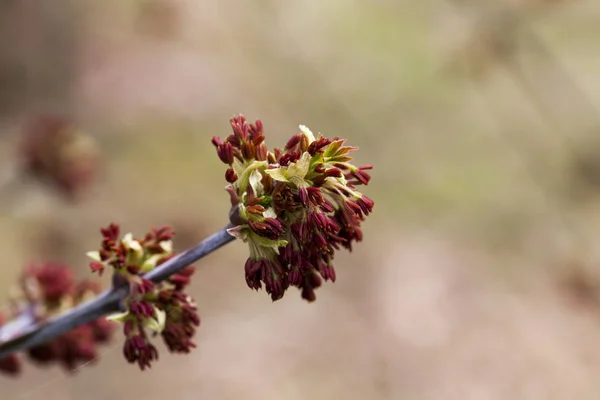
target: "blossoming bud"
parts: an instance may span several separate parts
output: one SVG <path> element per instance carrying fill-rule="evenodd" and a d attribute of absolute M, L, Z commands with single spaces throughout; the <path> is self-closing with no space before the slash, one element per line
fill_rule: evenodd
<path fill-rule="evenodd" d="M 126 340 L 123 349 L 123 353 L 126 359 L 129 363 L 133 363 L 137 362 L 141 370 L 151 366 L 151 362 L 158 359 L 158 350 L 147 340 L 146 336 L 142 334 L 133 335 Z"/>
<path fill-rule="evenodd" d="M 232 168 L 230 168 L 226 170 L 225 178 L 228 183 L 234 183 L 238 178 L 237 174 L 235 172 Z"/>
<path fill-rule="evenodd" d="M 183 292 L 195 270 L 192 266 L 188 266 L 161 283 L 153 283 L 142 276 L 174 255 L 172 241 L 174 231 L 168 227 L 153 229 L 141 239 L 135 239 L 132 234 L 127 234 L 119 239 L 119 227 L 113 224 L 101 231 L 103 238 L 101 251 L 87 253 L 94 261 L 90 264 L 92 271 L 99 270 L 98 263 L 103 267 L 112 267 L 117 275 L 132 287 L 129 297 L 125 301 L 126 311 L 109 317 L 109 320 L 123 323 L 123 332 L 126 338 L 122 352 L 129 363 L 137 363 L 142 370 L 151 366 L 152 362 L 158 359 L 158 351 L 150 341 L 148 332 L 161 335 L 169 350 L 173 352 L 189 352 L 195 345 L 192 340 L 200 321 L 194 301 Z M 216 138 L 213 142 L 222 145 Z"/>
<path fill-rule="evenodd" d="M 265 218 L 264 220 L 259 222 L 255 222 L 251 220 L 248 221 L 249 227 L 257 234 L 264 237 L 274 240 L 280 237 L 284 231 L 284 228 L 278 220 L 274 218 Z"/>
<path fill-rule="evenodd" d="M 362 240 L 361 222 L 371 213 L 374 205 L 372 200 L 356 190 L 355 186 L 368 184 L 370 177 L 365 171 L 371 169 L 370 165 L 358 167 L 351 164 L 350 153 L 358 148 L 345 145 L 345 140 L 337 137 L 330 139 L 314 134 L 306 126 L 300 125 L 300 132 L 289 139 L 282 150 L 276 148 L 269 153 L 264 142 L 263 126 L 260 120 L 251 125 L 241 114 L 230 119 L 233 133 L 224 140 L 212 138 L 222 162 L 222 148 L 228 144 L 236 158 L 226 174 L 226 179 L 230 184 L 227 188 L 232 200 L 231 220 L 236 226 L 228 231 L 249 244 L 250 254 L 244 268 L 248 287 L 257 290 L 264 287 L 273 300 L 278 300 L 289 286 L 299 287 L 305 300 L 315 300 L 314 289 L 321 285 L 321 279 L 335 281 L 337 275 L 332 263 L 335 250 L 343 247 L 351 250 L 353 242 Z"/>

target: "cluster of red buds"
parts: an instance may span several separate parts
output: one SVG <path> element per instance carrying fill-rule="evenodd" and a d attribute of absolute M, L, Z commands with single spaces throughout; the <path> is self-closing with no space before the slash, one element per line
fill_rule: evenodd
<path fill-rule="evenodd" d="M 100 159 L 97 144 L 91 136 L 84 132 L 75 128 L 69 120 L 63 117 L 52 115 L 43 115 L 34 119 L 25 129 L 21 152 L 26 170 L 37 176 L 47 179 L 67 195 L 72 198 L 76 198 L 88 187 L 95 177 Z"/>
<path fill-rule="evenodd" d="M 120 230 L 118 225 L 112 224 L 108 227 L 101 230 L 103 239 L 100 251 L 89 252 L 88 256 L 94 260 L 90 264 L 91 271 L 101 274 L 108 267 L 112 268 L 116 279 L 127 283 L 130 287 L 130 294 L 125 301 L 126 311 L 109 317 L 106 319 L 123 323 L 123 330 L 126 337 L 123 352 L 128 362 L 137 363 L 142 370 L 151 366 L 151 361 L 158 359 L 158 351 L 150 341 L 150 336 L 161 335 L 169 351 L 176 353 L 189 353 L 195 346 L 192 340 L 200 321 L 193 299 L 184 292 L 195 270 L 192 266 L 188 266 L 158 284 L 144 278 L 145 274 L 164 262 L 174 256 L 172 241 L 174 231 L 168 227 L 153 229 L 142 239 L 135 239 L 131 233 L 126 234 L 121 238 L 119 234 Z"/>
<path fill-rule="evenodd" d="M 67 265 L 52 263 L 38 264 L 27 267 L 21 279 L 21 289 L 17 297 L 13 298 L 9 313 L 12 318 L 21 315 L 32 315 L 36 323 L 42 323 L 96 296 L 100 291 L 100 287 L 94 282 L 86 280 L 76 283 L 71 269 Z M 30 348 L 27 352 L 30 359 L 41 364 L 61 363 L 69 372 L 75 371 L 77 366 L 94 361 L 98 358 L 97 353 L 97 344 L 109 342 L 115 325 L 101 318 L 57 337 L 50 342 Z M 20 371 L 20 364 L 17 355 L 12 355 L 0 361 L 0 368 L 3 372 L 15 374 Z M 0 318 L 0 323 L 7 322 L 8 318 Z"/>
<path fill-rule="evenodd" d="M 336 275 L 332 262 L 335 251 L 342 247 L 352 251 L 352 242 L 362 240 L 361 222 L 372 210 L 374 202 L 356 190 L 356 186 L 368 184 L 370 177 L 366 170 L 372 169 L 370 165 L 358 167 L 352 165 L 349 154 L 358 148 L 344 145 L 345 139 L 316 136 L 305 126 L 300 125 L 300 132 L 290 138 L 283 150 L 276 148 L 271 152 L 267 150 L 261 121 L 250 123 L 240 114 L 229 121 L 234 132 L 224 140 L 214 136 L 212 141 L 222 162 L 229 166 L 225 174 L 232 203 L 231 220 L 236 226 L 228 232 L 249 244 L 250 255 L 245 264 L 246 282 L 250 288 L 258 290 L 264 284 L 273 301 L 280 299 L 290 285 L 301 289 L 302 297 L 310 302 L 315 300 L 314 289 L 321 285 L 321 279 L 335 281 Z"/>

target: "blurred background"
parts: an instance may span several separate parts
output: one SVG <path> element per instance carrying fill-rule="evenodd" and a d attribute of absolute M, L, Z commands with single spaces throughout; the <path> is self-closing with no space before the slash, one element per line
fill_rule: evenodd
<path fill-rule="evenodd" d="M 99 228 L 116 221 L 126 231 L 142 234 L 151 226 L 174 225 L 178 249 L 185 249 L 226 224 L 229 204 L 221 165 L 209 138 L 229 135 L 228 119 L 237 112 L 264 122 L 268 147 L 280 146 L 304 124 L 328 137 L 342 136 L 358 147 L 356 164 L 374 164 L 371 184 L 363 190 L 377 205 L 364 226 L 364 239 L 351 254 L 339 253 L 336 258 L 338 281 L 318 289 L 316 303 L 307 304 L 293 291 L 276 303 L 246 287 L 242 272 L 248 249 L 236 242 L 202 260 L 191 290 L 203 319 L 195 351 L 189 356 L 169 355 L 161 346 L 161 360 L 145 373 L 124 361 L 120 339 L 100 350 L 100 360 L 68 374 L 58 367 L 41 368 L 28 364 L 19 379 L 0 376 L 2 399 L 312 399 L 597 399 L 600 388 L 600 259 L 600 156 L 600 59 L 597 47 L 599 6 L 592 1 L 526 0 L 483 2 L 473 0 L 275 1 L 128 0 L 124 1 L 0 1 L 0 217 L 2 222 L 0 288 L 7 296 L 25 266 L 37 260 L 68 262 L 81 277 L 89 275 L 85 253 L 100 245 Z M 102 159 L 93 182 L 74 198 L 49 181 L 19 174 L 23 161 L 18 150 L 36 117 L 53 114 L 94 138 Z"/>

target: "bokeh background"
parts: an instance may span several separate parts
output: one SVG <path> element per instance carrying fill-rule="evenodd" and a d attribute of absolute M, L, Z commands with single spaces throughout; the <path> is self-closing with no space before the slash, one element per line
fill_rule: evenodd
<path fill-rule="evenodd" d="M 594 1 L 526 0 L 483 2 L 473 0 L 275 1 L 130 0 L 121 2 L 5 0 L 0 3 L 0 168 L 5 183 L 1 191 L 0 290 L 8 295 L 24 266 L 37 259 L 69 262 L 81 276 L 88 276 L 86 252 L 99 246 L 99 228 L 115 221 L 128 231 L 143 233 L 151 226 L 172 224 L 180 250 L 200 240 L 226 224 L 228 208 L 223 166 L 216 156 L 209 137 L 229 134 L 228 119 L 237 112 L 264 122 L 268 145 L 279 146 L 303 124 L 328 136 L 342 136 L 362 149 L 355 155 L 358 164 L 374 163 L 372 183 L 363 191 L 377 202 L 373 214 L 364 225 L 365 237 L 352 254 L 340 253 L 336 258 L 338 281 L 317 290 L 317 303 L 307 304 L 293 291 L 276 303 L 244 286 L 243 267 L 247 252 L 244 243 L 234 243 L 202 260 L 191 290 L 199 305 L 203 324 L 197 336 L 198 349 L 186 357 L 161 352 L 160 362 L 143 373 L 123 360 L 120 341 L 102 349 L 99 361 L 68 374 L 61 369 L 27 365 L 20 379 L 0 377 L 1 399 L 331 399 L 597 399 L 600 394 L 600 253 L 599 249 L 600 141 L 598 23 L 600 8 Z M 96 139 L 104 160 L 99 175 L 82 200 L 71 202 L 46 182 L 33 179 L 10 180 L 19 163 L 16 148 L 29 120 L 44 112 L 63 115 Z"/>

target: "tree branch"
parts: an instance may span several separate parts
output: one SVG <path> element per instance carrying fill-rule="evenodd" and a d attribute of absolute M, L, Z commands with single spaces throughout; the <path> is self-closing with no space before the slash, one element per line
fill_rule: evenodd
<path fill-rule="evenodd" d="M 121 310 L 123 300 L 129 295 L 129 287 L 125 285 L 115 285 L 92 300 L 72 309 L 40 326 L 35 320 L 31 312 L 26 312 L 13 320 L 0 327 L 0 360 L 14 353 L 26 350 L 44 343 L 79 326 L 92 322 L 99 318 Z M 193 247 L 168 260 L 146 274 L 145 278 L 157 283 L 166 279 L 170 276 L 228 243 L 236 239 L 227 233 L 227 229 L 233 226 L 230 224 Z"/>

